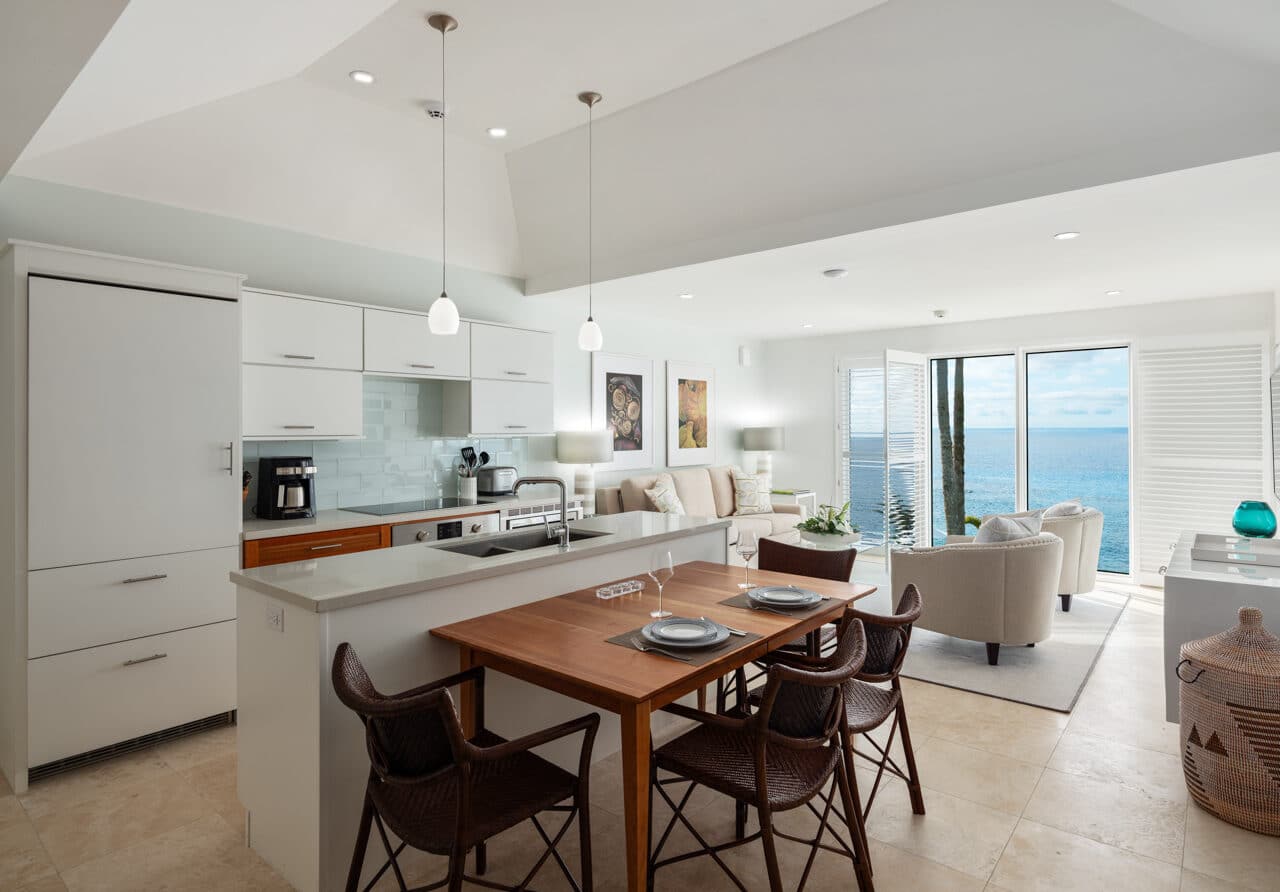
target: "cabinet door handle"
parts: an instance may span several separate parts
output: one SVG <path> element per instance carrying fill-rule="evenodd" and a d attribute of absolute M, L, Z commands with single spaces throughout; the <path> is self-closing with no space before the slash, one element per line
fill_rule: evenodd
<path fill-rule="evenodd" d="M 313 355 L 293 354 L 286 353 L 282 356 L 287 359 L 296 360 L 314 361 L 317 358 Z"/>
<path fill-rule="evenodd" d="M 525 371 L 511 370 L 506 370 L 505 374 L 516 376 L 527 376 L 528 373 Z"/>
<path fill-rule="evenodd" d="M 515 425 L 509 424 L 504 426 L 507 429 L 527 429 L 528 425 Z"/>
<path fill-rule="evenodd" d="M 332 544 L 320 545 L 313 546 L 309 549 L 312 551 L 317 551 L 333 549 L 338 549 L 343 547 L 343 543 L 336 543 Z"/>
<path fill-rule="evenodd" d="M 283 425 L 283 428 L 287 430 L 313 430 L 317 427 L 314 425 Z"/>
<path fill-rule="evenodd" d="M 123 665 L 127 667 L 141 664 L 167 658 L 168 654 L 166 653 L 156 653 L 151 656 L 137 659 L 126 660 Z"/>
<path fill-rule="evenodd" d="M 436 367 L 434 364 L 412 363 L 412 362 L 408 365 L 413 368 L 426 369 L 433 369 Z"/>
<path fill-rule="evenodd" d="M 225 469 L 230 476 L 234 476 L 234 441 L 228 441 L 228 444 L 223 448 L 227 450 L 229 454 L 228 460 L 229 464 Z"/>
<path fill-rule="evenodd" d="M 121 584 L 130 584 L 167 579 L 168 573 L 158 573 L 149 575 L 124 579 Z"/>

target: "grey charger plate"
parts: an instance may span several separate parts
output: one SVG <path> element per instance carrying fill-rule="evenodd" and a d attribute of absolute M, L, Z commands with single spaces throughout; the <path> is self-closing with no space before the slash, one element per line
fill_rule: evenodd
<path fill-rule="evenodd" d="M 652 622 L 643 627 L 641 634 L 644 639 L 663 648 L 695 650 L 715 647 L 728 639 L 730 634 L 728 629 L 710 620 L 671 617 Z"/>
<path fill-rule="evenodd" d="M 823 600 L 821 595 L 811 591 L 791 586 L 765 586 L 751 589 L 746 592 L 748 599 L 755 603 L 775 609 L 806 609 L 814 606 Z"/>

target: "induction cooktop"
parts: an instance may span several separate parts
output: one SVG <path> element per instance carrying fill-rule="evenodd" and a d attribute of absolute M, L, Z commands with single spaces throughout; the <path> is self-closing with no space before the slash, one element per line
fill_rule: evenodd
<path fill-rule="evenodd" d="M 491 500 L 483 499 L 474 500 L 451 497 L 437 498 L 343 508 L 347 511 L 377 516 L 384 516 L 407 513 L 414 513 L 444 509 L 470 507 L 491 502 Z"/>

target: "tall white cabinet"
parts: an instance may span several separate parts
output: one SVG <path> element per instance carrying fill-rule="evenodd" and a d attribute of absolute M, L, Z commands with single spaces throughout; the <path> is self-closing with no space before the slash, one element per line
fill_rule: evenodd
<path fill-rule="evenodd" d="M 235 709 L 235 602 L 227 574 L 237 566 L 240 507 L 240 280 L 236 275 L 18 243 L 0 258 L 0 358 L 6 371 L 0 414 L 12 421 L 0 449 L 4 591 L 0 595 L 0 768 L 17 791 L 26 788 L 28 771 Z"/>

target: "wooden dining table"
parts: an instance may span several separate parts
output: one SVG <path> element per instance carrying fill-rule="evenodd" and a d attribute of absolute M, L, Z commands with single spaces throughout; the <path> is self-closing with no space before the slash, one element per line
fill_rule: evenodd
<path fill-rule="evenodd" d="M 611 643 L 607 640 L 644 625 L 657 601 L 651 584 L 643 595 L 606 601 L 598 599 L 592 587 L 433 629 L 430 634 L 458 645 L 461 669 L 483 666 L 620 715 L 628 888 L 632 892 L 644 891 L 647 882 L 651 713 L 692 692 L 697 692 L 741 666 L 840 617 L 847 604 L 876 592 L 874 586 L 765 571 L 753 571 L 752 582 L 758 585 L 796 585 L 829 597 L 821 609 L 800 617 L 724 605 L 720 602 L 739 593 L 742 570 L 708 562 L 678 564 L 673 578 L 664 586 L 664 607 L 680 617 L 704 617 L 762 637 L 756 639 L 730 638 L 730 645 L 711 660 L 698 666 Z M 465 686 L 460 692 L 462 719 L 468 734 L 474 733 L 479 721 L 474 693 Z"/>

